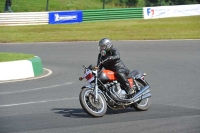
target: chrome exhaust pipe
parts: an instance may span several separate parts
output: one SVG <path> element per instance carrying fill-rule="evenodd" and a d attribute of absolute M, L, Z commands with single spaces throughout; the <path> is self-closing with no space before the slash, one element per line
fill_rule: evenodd
<path fill-rule="evenodd" d="M 135 103 L 141 100 L 151 97 L 151 95 L 152 94 L 148 93 L 144 95 L 143 95 L 134 101 L 134 103 Z"/>
<path fill-rule="evenodd" d="M 138 101 L 146 98 L 151 97 L 150 91 L 149 88 L 151 87 L 148 86 L 146 86 L 140 90 L 133 98 L 129 99 L 122 99 L 119 97 L 118 96 L 114 91 L 112 92 L 111 90 L 110 92 L 111 94 L 117 101 L 122 102 L 129 102 L 134 103 Z M 115 94 L 112 93 L 114 92 Z"/>
<path fill-rule="evenodd" d="M 151 94 L 149 93 L 147 94 L 143 96 L 142 95 L 142 99 L 145 99 L 151 97 Z"/>
<path fill-rule="evenodd" d="M 151 87 L 148 86 L 146 86 L 140 90 L 132 99 L 134 101 L 140 97 L 150 92 L 149 88 Z M 147 92 L 146 93 L 146 91 L 147 91 Z"/>

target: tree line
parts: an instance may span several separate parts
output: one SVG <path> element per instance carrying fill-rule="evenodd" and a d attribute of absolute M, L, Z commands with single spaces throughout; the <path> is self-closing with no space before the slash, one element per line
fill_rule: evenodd
<path fill-rule="evenodd" d="M 200 2 L 200 0 L 146 0 L 146 6 L 150 6 L 163 5 L 180 5 L 195 4 L 199 4 Z"/>
<path fill-rule="evenodd" d="M 138 7 L 153 6 L 159 6 L 174 5 L 179 5 L 194 4 L 200 4 L 200 0 L 100 0 L 106 4 L 114 4 L 115 6 L 128 7 Z"/>

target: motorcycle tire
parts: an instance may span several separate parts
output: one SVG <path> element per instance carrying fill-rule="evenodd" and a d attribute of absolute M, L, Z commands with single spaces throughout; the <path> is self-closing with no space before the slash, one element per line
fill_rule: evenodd
<path fill-rule="evenodd" d="M 132 104 L 132 106 L 135 110 L 140 111 L 145 111 L 149 109 L 151 104 L 151 99 L 149 98 L 145 98 L 147 99 L 144 99 Z M 137 81 L 138 85 L 142 88 L 146 86 L 139 81 Z"/>
<path fill-rule="evenodd" d="M 95 96 L 93 94 L 93 90 L 89 88 L 83 88 L 80 93 L 79 98 L 80 103 L 85 112 L 89 114 L 91 116 L 96 117 L 100 117 L 104 116 L 107 110 L 107 104 L 104 97 L 101 93 L 98 93 L 98 98 L 96 102 L 95 100 Z"/>

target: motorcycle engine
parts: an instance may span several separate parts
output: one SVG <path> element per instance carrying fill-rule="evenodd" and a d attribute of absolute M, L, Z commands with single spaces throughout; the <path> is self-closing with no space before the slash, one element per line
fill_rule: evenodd
<path fill-rule="evenodd" d="M 121 88 L 119 83 L 117 83 L 116 86 L 117 93 L 120 98 L 125 99 L 126 95 L 126 92 L 123 90 Z"/>
<path fill-rule="evenodd" d="M 126 95 L 126 92 L 125 91 L 121 89 L 120 85 L 121 84 L 116 81 L 113 81 L 112 84 L 111 88 L 113 89 L 111 89 L 119 98 L 124 99 L 125 99 Z"/>

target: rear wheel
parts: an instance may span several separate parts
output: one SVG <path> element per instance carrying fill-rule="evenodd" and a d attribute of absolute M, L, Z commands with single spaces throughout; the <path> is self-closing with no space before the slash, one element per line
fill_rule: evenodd
<path fill-rule="evenodd" d="M 83 88 L 80 93 L 79 98 L 80 103 L 85 112 L 92 116 L 97 117 L 101 117 L 106 113 L 107 109 L 107 104 L 105 100 L 103 95 L 99 93 L 98 94 L 98 98 L 95 102 L 95 96 L 93 94 L 93 90 L 92 90 L 89 88 Z"/>
<path fill-rule="evenodd" d="M 149 109 L 151 104 L 151 99 L 150 98 L 146 98 L 146 99 L 141 100 L 133 104 L 132 103 L 132 107 L 136 110 L 141 111 L 145 111 Z M 142 82 L 137 81 L 138 84 L 140 88 L 142 88 L 146 86 L 141 83 Z"/>

